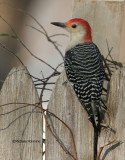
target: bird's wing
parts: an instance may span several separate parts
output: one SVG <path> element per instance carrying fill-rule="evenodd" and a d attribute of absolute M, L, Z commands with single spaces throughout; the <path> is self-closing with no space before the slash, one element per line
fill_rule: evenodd
<path fill-rule="evenodd" d="M 92 94 L 92 90 L 93 90 L 99 94 L 95 96 L 93 95 L 96 99 L 98 97 L 101 95 L 102 85 L 103 85 L 104 73 L 103 65 L 101 55 L 98 48 L 97 47 L 94 43 L 82 43 L 76 46 L 66 53 L 65 62 L 65 67 L 68 80 L 71 82 L 76 89 L 80 89 L 80 88 L 86 92 L 87 92 L 88 89 Z"/>

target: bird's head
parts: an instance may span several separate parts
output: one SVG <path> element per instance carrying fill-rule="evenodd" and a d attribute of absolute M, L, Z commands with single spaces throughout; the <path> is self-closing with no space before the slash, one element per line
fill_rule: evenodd
<path fill-rule="evenodd" d="M 91 29 L 91 28 L 88 22 L 84 20 L 79 18 L 74 18 L 76 19 L 72 19 L 64 23 L 58 22 L 52 22 L 51 24 L 61 27 L 68 31 L 70 34 L 71 39 L 70 42 L 70 48 L 71 48 L 77 44 L 80 43 L 88 42 L 92 42 Z"/>

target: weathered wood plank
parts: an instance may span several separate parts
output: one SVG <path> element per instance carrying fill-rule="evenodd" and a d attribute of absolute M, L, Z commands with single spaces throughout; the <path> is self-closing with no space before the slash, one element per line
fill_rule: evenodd
<path fill-rule="evenodd" d="M 22 160 L 32 160 L 37 159 L 41 160 L 42 158 L 42 115 L 39 113 L 34 113 L 30 114 L 31 110 L 35 107 L 31 106 L 29 106 L 16 111 L 12 113 L 2 116 L 0 116 L 0 128 L 6 128 L 10 122 L 11 122 L 18 117 L 18 116 L 23 114 L 29 112 L 28 114 L 26 114 L 19 119 L 14 122 L 8 129 L 2 130 L 0 132 L 0 149 L 1 147 L 0 155 L 0 159 L 3 160 Z M 39 102 L 39 100 L 37 92 L 35 88 L 32 80 L 28 74 L 28 72 L 26 68 L 21 66 L 22 67 L 13 68 L 8 75 L 3 85 L 2 89 L 0 93 L 0 105 L 10 103 L 27 103 L 34 104 Z M 14 105 L 3 106 L 5 107 L 0 107 L 0 114 L 5 113 L 20 107 L 21 107 L 25 105 L 17 104 L 12 104 Z M 27 142 L 20 143 L 18 142 L 13 143 L 13 140 L 26 140 Z M 28 140 L 34 140 L 34 142 L 29 141 L 29 143 Z M 39 111 L 37 108 L 34 112 Z M 23 137 L 22 138 L 23 131 L 24 133 Z M 28 120 L 29 117 L 29 122 Z M 27 123 L 27 128 L 26 125 Z M 26 130 L 25 129 L 26 126 Z"/>
<path fill-rule="evenodd" d="M 87 115 L 74 93 L 74 92 L 68 83 L 64 85 L 61 84 L 66 80 L 66 77 L 64 72 L 63 72 L 60 77 L 57 81 L 48 106 L 48 109 L 54 113 L 61 119 L 70 126 L 71 129 L 73 133 L 78 154 L 78 160 L 82 160 L 83 158 L 87 160 L 92 160 L 92 156 L 93 156 L 92 152 L 85 153 L 87 148 L 88 151 L 92 151 L 93 145 L 93 130 L 92 126 L 88 120 Z M 56 141 L 52 136 L 48 130 L 47 129 L 47 133 L 46 138 L 47 136 L 46 145 L 46 160 L 71 160 L 71 156 L 70 158 L 62 149 Z M 59 136 L 67 149 L 74 155 L 71 137 L 68 131 L 59 121 L 52 117 L 51 116 L 52 119 L 56 134 Z M 52 157 L 53 154 L 53 159 Z"/>
<path fill-rule="evenodd" d="M 123 49 L 123 44 L 121 44 L 121 33 L 122 27 L 124 31 L 125 30 L 123 27 L 124 24 L 123 23 L 125 7 L 124 4 L 125 2 L 116 2 L 107 1 L 109 2 L 104 1 L 84 0 L 74 0 L 73 13 L 73 18 L 82 18 L 88 21 L 90 24 L 92 28 L 93 41 L 97 44 L 102 54 L 106 56 L 108 52 L 106 41 L 107 38 L 110 48 L 113 47 L 112 56 L 115 60 L 119 60 L 119 56 L 121 56 L 123 55 L 123 51 L 120 55 L 121 46 Z M 125 41 L 125 38 L 122 38 L 122 40 L 124 39 Z"/>
<path fill-rule="evenodd" d="M 82 106 L 80 104 L 72 89 L 68 83 L 66 85 L 62 85 L 66 78 L 64 71 L 57 81 L 56 85 L 53 91 L 48 107 L 49 110 L 54 113 L 67 124 L 68 124 L 72 131 L 74 136 L 76 148 L 78 156 L 78 160 L 93 160 L 93 129 Z M 123 70 L 116 71 L 112 77 L 111 84 L 111 89 L 108 104 L 108 113 L 105 114 L 105 122 L 108 126 L 109 122 L 112 129 L 116 131 L 116 134 L 105 129 L 102 129 L 101 134 L 99 138 L 99 145 L 98 149 L 105 144 L 116 139 L 114 143 L 108 146 L 103 150 L 102 155 L 102 160 L 116 160 L 121 159 L 121 160 L 125 158 L 125 143 L 119 144 L 125 141 L 125 118 L 124 114 L 125 106 L 125 69 L 121 69 Z M 47 129 L 46 140 L 46 160 L 72 160 L 62 149 L 57 142 L 53 137 Z M 65 147 L 74 155 L 72 143 L 68 130 L 62 125 L 63 124 L 51 116 L 50 119 L 51 119 L 50 123 L 57 137 L 59 137 L 64 144 Z"/>
<path fill-rule="evenodd" d="M 110 138 L 115 139 L 116 137 L 116 142 L 111 145 L 106 147 L 104 150 L 102 158 L 102 160 L 124 160 L 125 158 L 125 121 L 125 69 L 123 68 L 124 69 L 117 70 L 113 75 L 111 79 L 111 81 L 110 86 L 111 86 L 109 98 L 107 106 L 108 106 L 108 112 L 107 123 L 109 120 L 110 124 L 110 127 L 114 129 L 116 132 L 116 134 L 111 136 L 110 133 L 106 136 L 108 137 L 108 135 L 110 140 L 112 139 Z"/>

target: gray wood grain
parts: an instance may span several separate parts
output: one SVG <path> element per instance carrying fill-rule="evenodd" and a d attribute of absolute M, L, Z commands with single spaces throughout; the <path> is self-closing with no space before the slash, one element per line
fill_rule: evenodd
<path fill-rule="evenodd" d="M 54 113 L 67 124 L 68 124 L 72 131 L 74 136 L 76 148 L 78 153 L 78 159 L 81 160 L 84 158 L 87 160 L 92 160 L 93 136 L 93 130 L 92 126 L 88 120 L 87 115 L 83 108 L 79 102 L 74 92 L 68 83 L 64 85 L 61 84 L 66 80 L 66 78 L 65 73 L 63 72 L 57 81 L 50 100 L 48 107 L 49 110 Z M 56 141 L 52 136 L 48 130 L 47 129 L 46 138 L 47 136 L 46 145 L 46 160 L 69 160 L 71 159 L 62 149 Z M 64 144 L 65 147 L 74 155 L 74 154 L 71 137 L 68 131 L 61 122 L 60 122 L 51 116 L 51 122 L 50 120 L 51 127 L 53 124 L 54 130 L 54 131 Z M 89 152 L 87 151 L 91 151 L 92 152 Z M 87 153 L 86 155 L 86 149 Z"/>
<path fill-rule="evenodd" d="M 0 128 L 5 130 L 0 130 L 0 149 L 1 147 L 0 155 L 0 159 L 3 160 L 34 160 L 34 159 L 38 160 L 42 160 L 42 117 L 41 113 L 35 113 L 38 109 L 34 110 L 34 113 L 29 113 L 32 112 L 34 107 L 30 106 L 23 108 L 12 113 L 2 116 L 0 116 Z M 8 103 L 27 103 L 34 104 L 39 102 L 39 100 L 37 92 L 35 88 L 32 80 L 28 74 L 28 72 L 26 68 L 21 66 L 22 67 L 13 68 L 8 75 L 3 85 L 2 89 L 0 93 L 0 105 Z M 5 107 L 0 107 L 0 114 L 3 113 L 8 112 L 19 107 L 21 107 L 25 105 L 17 104 L 12 104 L 14 105 L 3 106 Z M 8 125 L 11 122 L 22 114 L 25 114 L 17 120 L 11 125 L 6 129 L 5 129 Z M 21 143 L 17 142 L 13 143 L 13 140 L 25 140 L 28 142 Z M 27 141 L 29 140 L 33 140 L 37 142 L 35 142 Z"/>
<path fill-rule="evenodd" d="M 108 109 L 107 114 L 108 112 L 107 121 L 108 123 L 108 120 L 111 128 L 116 131 L 116 134 L 112 134 L 111 136 L 110 132 L 107 136 L 108 139 L 108 135 L 110 140 L 114 138 L 115 140 L 116 138 L 116 142 L 115 142 L 111 145 L 106 147 L 104 150 L 102 158 L 102 160 L 124 160 L 125 158 L 125 69 L 119 69 L 121 70 L 117 70 L 113 75 L 111 79 L 111 83 L 110 86 L 111 86 L 109 98 L 107 106 L 108 106 Z"/>

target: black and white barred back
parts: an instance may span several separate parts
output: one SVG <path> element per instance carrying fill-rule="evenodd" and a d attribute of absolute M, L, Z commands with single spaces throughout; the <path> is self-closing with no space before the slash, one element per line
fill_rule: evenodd
<path fill-rule="evenodd" d="M 99 117 L 99 107 L 100 99 L 102 92 L 103 83 L 104 77 L 104 70 L 103 66 L 102 57 L 99 50 L 95 44 L 91 42 L 84 42 L 86 43 L 81 43 L 72 48 L 66 52 L 65 56 L 65 60 L 64 63 L 67 77 L 73 88 L 78 98 L 85 109 L 87 111 L 89 120 L 92 122 L 94 128 L 95 127 L 99 127 L 100 120 Z"/>

